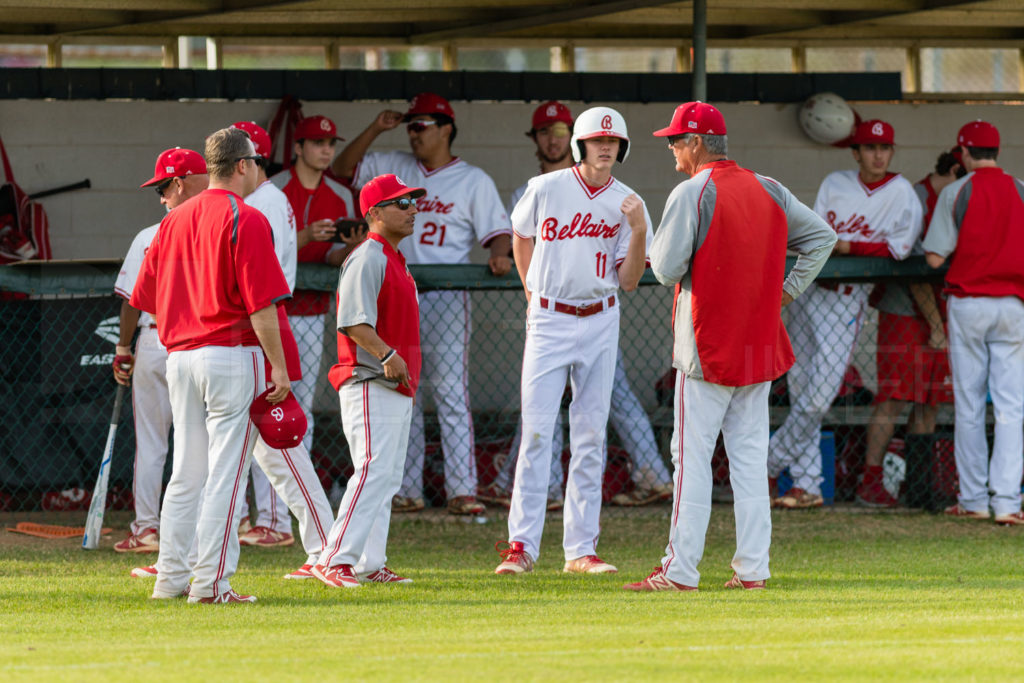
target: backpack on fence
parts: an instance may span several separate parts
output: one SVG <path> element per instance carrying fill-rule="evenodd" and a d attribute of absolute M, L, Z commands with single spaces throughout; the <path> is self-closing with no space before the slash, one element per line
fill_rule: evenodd
<path fill-rule="evenodd" d="M 0 224 L 0 265 L 22 260 L 33 259 L 47 260 L 52 257 L 49 239 L 47 215 L 40 204 L 31 200 L 28 195 L 16 184 L 6 151 L 0 139 Z"/>

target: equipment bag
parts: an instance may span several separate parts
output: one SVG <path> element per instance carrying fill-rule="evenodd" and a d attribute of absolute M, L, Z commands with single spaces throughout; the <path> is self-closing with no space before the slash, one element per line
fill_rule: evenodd
<path fill-rule="evenodd" d="M 0 201 L 0 264 L 30 259 L 49 260 L 52 256 L 49 239 L 47 215 L 40 204 L 31 200 L 28 195 L 16 184 L 6 151 L 0 138 Z"/>

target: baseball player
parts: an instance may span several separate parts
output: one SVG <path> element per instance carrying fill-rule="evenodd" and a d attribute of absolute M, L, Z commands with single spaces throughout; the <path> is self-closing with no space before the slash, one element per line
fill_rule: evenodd
<path fill-rule="evenodd" d="M 618 288 L 633 291 L 644 271 L 651 222 L 644 203 L 633 191 L 611 176 L 613 164 L 627 159 L 629 139 L 624 117 L 612 108 L 598 107 L 585 110 L 576 121 L 570 147 L 578 166 L 533 177 L 513 213 L 513 247 L 527 302 L 527 332 L 522 371 L 522 402 L 523 438 L 518 458 L 508 524 L 508 540 L 495 574 L 518 574 L 531 571 L 539 554 L 550 471 L 552 434 L 567 377 L 572 383 L 573 395 L 569 410 L 571 455 L 566 489 L 563 545 L 566 573 L 611 573 L 617 568 L 596 556 L 609 407 L 615 369 L 619 327 Z"/>
<path fill-rule="evenodd" d="M 906 501 L 908 506 L 934 509 L 937 502 L 931 494 L 932 486 L 928 473 L 932 465 L 935 426 L 939 403 L 951 403 L 953 398 L 944 321 L 945 307 L 932 284 L 922 282 L 908 285 L 885 283 L 876 285 L 871 297 L 872 304 L 879 310 L 877 355 L 878 385 L 872 417 L 868 426 L 864 476 L 856 494 L 857 503 L 872 507 L 895 507 L 899 501 L 883 486 L 883 458 L 895 430 L 896 422 L 909 402 L 912 406 L 905 436 L 907 469 Z M 940 155 L 935 171 L 912 186 L 923 207 L 925 234 L 940 190 L 965 173 L 956 156 L 948 151 Z M 923 254 L 920 243 L 916 243 L 912 253 Z"/>
<path fill-rule="evenodd" d="M 365 231 L 355 232 L 340 243 L 330 241 L 336 233 L 334 223 L 338 218 L 355 216 L 355 205 L 351 191 L 325 174 L 331 163 L 339 137 L 334 122 L 324 116 L 311 116 L 300 121 L 296 127 L 294 149 L 295 159 L 292 167 L 272 177 L 271 182 L 286 195 L 292 207 L 296 223 L 297 262 L 302 263 L 326 263 L 339 267 L 354 245 L 363 239 Z M 325 318 L 330 308 L 330 294 L 299 289 L 285 305 L 291 327 L 299 347 L 303 379 L 293 384 L 293 390 L 305 414 L 311 416 L 324 342 Z M 314 420 L 310 419 L 303 445 L 311 453 Z"/>
<path fill-rule="evenodd" d="M 289 449 L 273 449 L 261 438 L 255 446 L 252 476 L 258 514 L 255 527 L 239 538 L 239 544 L 260 547 L 292 545 L 290 508 L 299 520 L 300 536 L 308 558 L 300 568 L 286 575 L 286 579 L 313 579 L 311 569 L 323 551 L 333 514 L 304 442 Z M 287 197 L 268 180 L 265 173 L 265 165 L 270 156 L 271 142 L 268 134 L 257 123 L 235 122 L 232 127 L 245 131 L 252 141 L 257 155 L 257 188 L 244 199 L 248 205 L 260 211 L 267 218 L 272 230 L 275 252 L 290 290 L 294 289 L 296 266 L 296 231 L 293 211 Z M 302 378 L 300 354 L 296 348 L 296 357 L 288 360 L 290 380 L 296 382 Z M 240 518 L 247 513 L 245 495 L 238 500 Z"/>
<path fill-rule="evenodd" d="M 329 537 L 328 549 L 312 573 L 330 588 L 359 588 L 360 581 L 376 583 L 412 583 L 409 579 L 397 575 L 386 566 L 386 546 L 391 513 L 391 500 L 401 483 L 415 395 L 421 366 L 417 287 L 398 248 L 401 241 L 414 233 L 417 200 L 427 192 L 422 188 L 408 187 L 392 173 L 365 182 L 360 195 L 360 208 L 370 227 L 370 234 L 343 265 L 338 288 L 338 363 L 332 367 L 328 377 L 339 393 L 342 421 L 354 468 Z"/>
<path fill-rule="evenodd" d="M 653 133 L 667 139 L 677 170 L 691 176 L 672 190 L 651 249 L 651 267 L 660 283 L 677 287 L 673 311 L 673 366 L 677 368 L 672 446 L 675 484 L 669 543 L 660 565 L 645 579 L 623 587 L 633 591 L 696 591 L 711 507 L 712 479 L 711 461 L 719 432 L 723 435 L 729 456 L 736 522 L 737 549 L 731 564 L 734 573 L 725 588 L 764 589 L 768 578 L 771 534 L 770 498 L 765 474 L 768 445 L 768 399 L 771 381 L 782 375 L 793 362 L 793 353 L 779 312 L 808 286 L 824 264 L 837 238 L 829 226 L 776 181 L 747 170 L 728 160 L 726 121 L 717 108 L 697 101 L 677 106 L 669 126 Z M 783 278 L 787 247 L 800 255 L 789 275 Z"/>
<path fill-rule="evenodd" d="M 949 515 L 977 519 L 989 519 L 991 506 L 996 522 L 1003 525 L 1024 525 L 1024 515 L 1021 511 L 1021 481 L 1024 468 L 1024 198 L 1024 182 L 1004 172 L 996 164 L 1001 140 L 998 129 L 989 123 L 980 120 L 963 125 L 957 139 L 967 175 L 941 191 L 924 245 L 929 266 L 938 267 L 950 259 L 946 282 L 950 358 L 953 376 L 956 439 L 954 449 L 960 485 L 959 502 L 946 510 Z M 991 395 L 996 420 L 990 461 L 986 437 L 986 388 Z"/>
<path fill-rule="evenodd" d="M 807 508 L 821 506 L 821 423 L 839 389 L 859 331 L 868 296 L 867 284 L 819 284 L 811 288 L 790 307 L 789 325 L 796 360 L 787 377 L 792 408 L 783 424 L 771 437 L 768 461 L 769 478 L 775 478 L 788 467 L 795 485 L 774 503 L 782 508 Z M 901 261 L 908 256 L 921 231 L 922 210 L 911 184 L 902 175 L 888 171 L 894 152 L 894 132 L 891 125 L 881 120 L 869 120 L 857 125 L 850 148 L 859 170 L 834 171 L 822 181 L 814 206 L 815 212 L 829 223 L 838 235 L 834 253 L 842 255 L 890 257 Z"/>
<path fill-rule="evenodd" d="M 126 539 L 114 545 L 116 552 L 152 553 L 159 550 L 160 497 L 168 447 L 167 440 L 171 425 L 171 409 L 167 391 L 166 368 L 167 352 L 159 339 L 153 317 L 132 307 L 129 303 L 145 254 L 158 228 L 158 224 L 143 229 L 136 235 L 124 260 L 114 287 L 116 294 L 122 298 L 119 322 L 119 340 L 116 346 L 113 368 L 115 380 L 122 385 L 131 385 L 136 442 L 133 482 L 135 516 Z M 157 158 L 153 177 L 140 187 L 155 187 L 161 204 L 169 211 L 206 189 L 209 181 L 203 156 L 191 150 L 174 148 L 163 151 Z M 155 569 L 144 567 L 133 570 L 133 576 L 155 575 Z M 137 328 L 139 333 L 134 357 L 130 345 Z"/>
<path fill-rule="evenodd" d="M 482 170 L 467 163 L 451 154 L 451 145 L 457 133 L 454 113 L 448 101 L 434 93 L 420 93 L 411 100 L 408 112 L 384 111 L 340 153 L 333 166 L 337 176 L 352 179 L 353 187 L 362 187 L 370 178 L 391 172 L 426 190 L 426 195 L 418 200 L 415 233 L 400 246 L 409 264 L 467 264 L 474 241 L 491 250 L 488 264 L 493 275 L 502 276 L 511 269 L 509 222 L 492 179 Z M 476 498 L 478 478 L 475 459 L 473 425 L 468 393 L 468 346 L 471 330 L 471 315 L 468 291 L 434 291 L 421 294 L 420 307 L 423 350 L 423 389 L 432 395 L 440 421 L 448 511 L 453 514 L 476 515 L 485 510 Z M 409 450 L 402 488 L 394 503 L 394 511 L 414 511 L 424 508 L 423 485 L 425 442 L 421 401 L 416 401 L 409 441 Z M 405 121 L 411 152 L 366 152 L 380 133 L 393 129 Z"/>
<path fill-rule="evenodd" d="M 205 155 L 211 187 L 166 216 L 146 255 L 130 304 L 156 315 L 159 337 L 168 350 L 167 379 L 175 431 L 173 469 L 161 512 L 161 541 L 153 599 L 175 598 L 187 593 L 190 603 L 252 603 L 256 597 L 236 593 L 229 585 L 237 564 L 239 545 L 233 522 L 256 439 L 248 408 L 262 392 L 271 404 L 286 399 L 290 386 L 276 304 L 291 294 L 274 252 L 270 226 L 261 213 L 241 200 L 255 189 L 258 178 L 254 145 L 242 130 L 227 128 L 207 137 Z M 195 537 L 199 557 L 191 567 L 187 555 Z M 269 361 L 269 392 L 265 365 Z"/>
<path fill-rule="evenodd" d="M 620 347 L 617 354 L 609 420 L 619 435 L 624 447 L 632 458 L 631 478 L 634 485 L 632 490 L 616 494 L 610 501 L 613 505 L 640 506 L 671 497 L 671 477 L 661 457 L 648 416 L 628 383 Z M 538 106 L 533 113 L 531 130 L 525 134 L 535 142 L 541 175 L 553 171 L 570 168 L 572 163 L 569 145 L 573 119 L 569 108 L 557 101 L 548 101 Z M 563 445 L 562 415 L 559 411 L 554 427 L 547 507 L 548 511 L 560 509 L 563 501 L 561 487 L 563 479 L 561 456 Z M 511 500 L 505 492 L 511 489 L 516 457 L 509 457 L 504 460 L 493 484 L 480 496 L 481 500 L 509 506 Z M 525 183 L 512 193 L 507 209 L 509 216 L 528 187 Z M 509 453 L 518 454 L 521 445 L 522 423 L 521 418 Z"/>

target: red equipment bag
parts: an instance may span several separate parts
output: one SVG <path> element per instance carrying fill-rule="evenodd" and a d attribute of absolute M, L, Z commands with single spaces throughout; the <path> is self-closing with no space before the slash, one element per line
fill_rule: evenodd
<path fill-rule="evenodd" d="M 0 159 L 2 159 L 0 181 L 0 265 L 30 259 L 49 260 L 52 256 L 48 232 L 48 222 L 44 209 L 39 203 L 31 201 L 28 195 L 16 184 L 6 151 L 0 138 Z"/>

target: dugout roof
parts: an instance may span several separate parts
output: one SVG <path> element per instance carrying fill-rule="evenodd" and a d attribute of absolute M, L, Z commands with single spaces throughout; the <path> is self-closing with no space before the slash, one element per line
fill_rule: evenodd
<path fill-rule="evenodd" d="M 570 41 L 577 44 L 662 45 L 688 44 L 693 28 L 693 2 L 664 0 L 580 0 L 562 3 L 539 0 L 170 0 L 0 0 L 0 41 L 29 40 L 40 41 L 114 38 L 113 42 L 191 35 L 258 42 L 263 38 L 359 45 L 427 45 L 506 46 L 551 45 Z M 707 0 L 708 44 L 713 46 L 896 45 L 1019 46 L 1024 37 L 1024 3 L 1017 0 Z"/>

